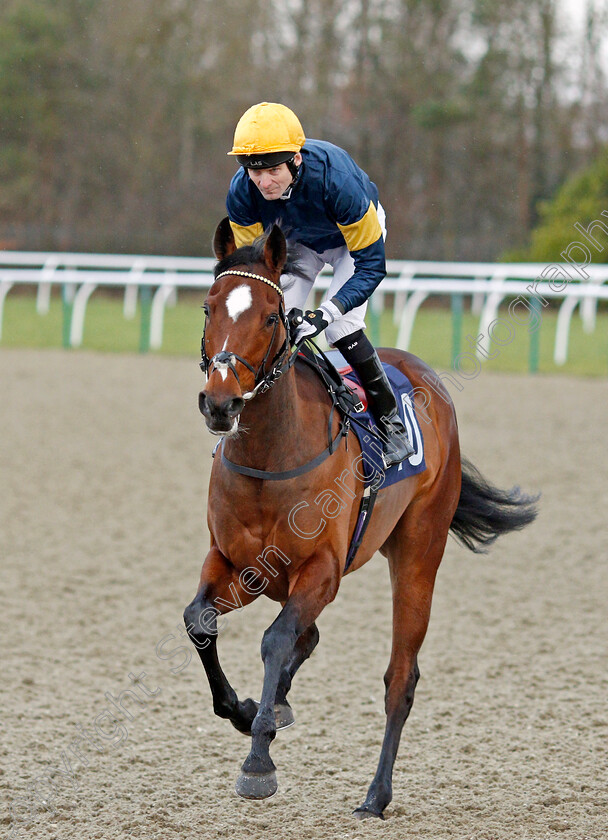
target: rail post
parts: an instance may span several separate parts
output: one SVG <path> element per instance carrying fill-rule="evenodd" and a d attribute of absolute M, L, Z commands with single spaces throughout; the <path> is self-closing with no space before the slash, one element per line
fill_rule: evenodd
<path fill-rule="evenodd" d="M 64 283 L 62 286 L 62 346 L 66 349 L 71 346 L 71 330 L 73 309 L 74 293 L 74 288 L 73 284 Z"/>
<path fill-rule="evenodd" d="M 530 332 L 529 357 L 529 373 L 537 373 L 539 368 L 540 346 L 540 332 L 542 321 L 541 305 L 537 297 L 532 296 L 529 301 L 533 311 L 534 319 L 538 319 L 538 327 Z"/>
<path fill-rule="evenodd" d="M 381 314 L 377 312 L 373 306 L 369 306 L 367 314 L 367 319 L 369 326 L 371 343 L 376 347 L 382 343 L 381 331 Z"/>
<path fill-rule="evenodd" d="M 462 340 L 463 294 L 455 293 L 451 295 L 452 331 L 452 341 L 451 362 L 453 368 L 460 353 Z"/>
<path fill-rule="evenodd" d="M 150 349 L 151 317 L 151 287 L 148 285 L 142 285 L 140 294 L 141 316 L 139 351 L 144 354 Z"/>

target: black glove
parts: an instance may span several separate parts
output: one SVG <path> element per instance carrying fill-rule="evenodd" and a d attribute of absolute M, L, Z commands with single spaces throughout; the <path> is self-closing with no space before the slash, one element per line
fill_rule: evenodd
<path fill-rule="evenodd" d="M 296 344 L 296 334 L 303 321 L 303 316 L 304 314 L 302 310 L 294 307 L 290 309 L 287 315 L 287 320 L 289 331 L 289 340 L 291 345 Z"/>
<path fill-rule="evenodd" d="M 305 338 L 313 338 L 325 329 L 331 321 L 323 310 L 318 309 L 313 311 L 309 310 L 304 314 L 302 322 L 297 329 L 295 333 L 295 343 Z"/>

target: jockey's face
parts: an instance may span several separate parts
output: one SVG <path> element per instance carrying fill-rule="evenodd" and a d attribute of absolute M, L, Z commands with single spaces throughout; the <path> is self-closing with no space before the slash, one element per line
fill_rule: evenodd
<path fill-rule="evenodd" d="M 293 179 L 292 174 L 286 162 L 274 167 L 265 169 L 247 169 L 250 178 L 266 200 L 275 200 L 279 198 L 291 184 Z M 302 159 L 301 153 L 297 152 L 294 157 L 294 162 L 296 166 L 300 166 Z"/>

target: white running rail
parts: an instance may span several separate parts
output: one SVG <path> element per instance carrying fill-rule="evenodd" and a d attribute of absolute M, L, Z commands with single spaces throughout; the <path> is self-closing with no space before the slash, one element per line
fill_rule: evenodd
<path fill-rule="evenodd" d="M 388 260 L 387 276 L 372 297 L 372 308 L 377 315 L 387 308 L 387 295 L 391 296 L 392 317 L 398 328 L 397 347 L 408 349 L 417 312 L 424 301 L 431 295 L 470 295 L 480 318 L 478 331 L 483 337 L 478 344 L 477 353 L 481 357 L 487 349 L 487 338 L 492 322 L 497 319 L 499 304 L 517 297 L 560 300 L 553 358 L 559 366 L 567 361 L 570 326 L 573 315 L 578 305 L 586 332 L 594 331 L 598 300 L 608 300 L 608 265 L 577 266 L 565 263 L 559 264 L 565 279 L 549 281 L 547 265 L 535 263 L 454 263 L 431 261 L 402 261 Z M 11 289 L 20 285 L 35 285 L 37 289 L 37 311 L 41 314 L 48 312 L 52 285 L 63 287 L 66 299 L 72 301 L 69 343 L 75 348 L 82 344 L 87 303 L 96 289 L 105 287 L 124 288 L 124 316 L 134 318 L 138 294 L 143 286 L 152 290 L 150 313 L 150 347 L 157 349 L 162 346 L 165 307 L 176 300 L 177 289 L 207 289 L 212 285 L 215 260 L 210 258 L 0 251 L 0 338 L 2 330 L 4 300 Z M 331 276 L 328 269 L 322 273 L 315 287 L 322 291 L 328 288 Z"/>

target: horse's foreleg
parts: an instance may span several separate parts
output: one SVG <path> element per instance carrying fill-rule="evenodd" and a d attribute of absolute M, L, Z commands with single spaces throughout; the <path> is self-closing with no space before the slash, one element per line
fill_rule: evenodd
<path fill-rule="evenodd" d="M 431 540 L 425 553 L 414 558 L 396 550 L 389 554 L 389 561 L 393 594 L 393 634 L 391 658 L 384 679 L 386 688 L 385 697 L 386 725 L 384 738 L 377 770 L 364 802 L 354 813 L 360 819 L 372 816 L 383 818 L 383 811 L 392 799 L 392 774 L 403 727 L 413 705 L 415 688 L 420 674 L 417 664 L 417 656 L 427 630 L 436 571 L 442 556 L 445 544 L 445 537 Z"/>
<path fill-rule="evenodd" d="M 296 651 L 298 641 L 315 620 L 325 606 L 334 599 L 339 583 L 339 573 L 331 558 L 317 556 L 300 570 L 297 581 L 288 600 L 271 626 L 265 631 L 260 652 L 264 665 L 264 683 L 258 712 L 251 726 L 252 740 L 251 750 L 243 765 L 236 787 L 237 793 L 245 798 L 262 799 L 273 795 L 277 788 L 275 769 L 269 750 L 276 733 L 276 728 L 274 707 L 281 678 L 292 663 L 304 661 L 302 655 L 316 634 L 312 630 L 307 645 L 305 636 L 299 656 Z"/>
<path fill-rule="evenodd" d="M 203 565 L 198 592 L 194 599 L 184 611 L 184 621 L 190 638 L 196 648 L 206 673 L 212 694 L 215 715 L 228 719 L 240 731 L 246 734 L 250 734 L 252 722 L 257 712 L 258 704 L 250 698 L 241 703 L 228 681 L 220 665 L 217 653 L 218 617 L 234 609 L 239 609 L 256 598 L 240 586 L 238 576 L 230 563 L 216 548 L 212 547 Z"/>
<path fill-rule="evenodd" d="M 282 671 L 279 681 L 275 701 L 275 718 L 277 729 L 284 728 L 290 725 L 294 722 L 292 710 L 286 698 L 291 686 L 294 675 L 305 660 L 311 655 L 319 640 L 319 630 L 314 622 L 301 635 L 297 641 L 290 660 Z"/>

